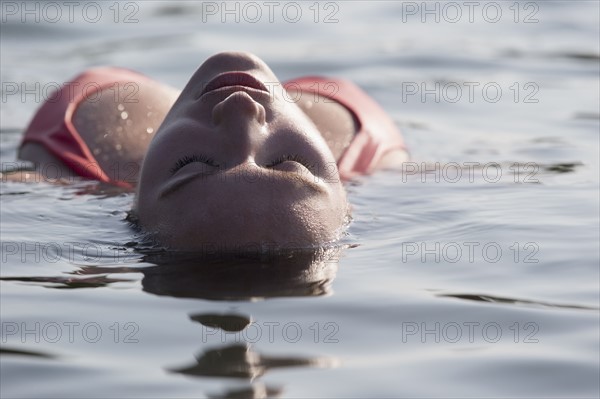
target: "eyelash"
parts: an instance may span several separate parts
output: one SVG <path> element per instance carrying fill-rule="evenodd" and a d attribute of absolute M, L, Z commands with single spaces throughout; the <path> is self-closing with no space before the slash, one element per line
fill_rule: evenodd
<path fill-rule="evenodd" d="M 210 166 L 219 167 L 212 158 L 207 157 L 203 155 L 186 155 L 178 160 L 175 165 L 171 170 L 171 174 L 175 174 L 178 170 L 190 163 L 197 162 L 204 163 Z M 298 155 L 292 154 L 287 154 L 281 156 L 275 160 L 264 166 L 271 167 L 287 161 L 294 161 L 304 165 L 309 168 L 312 166 L 308 161 Z"/>
<path fill-rule="evenodd" d="M 204 163 L 210 166 L 219 167 L 212 158 L 209 158 L 203 155 L 186 155 L 178 160 L 175 165 L 171 170 L 172 175 L 173 174 L 185 166 L 190 163 L 197 162 Z"/>
<path fill-rule="evenodd" d="M 308 162 L 303 158 L 298 155 L 292 154 L 287 154 L 281 156 L 274 161 L 266 165 L 266 167 L 272 167 L 286 161 L 294 161 L 306 166 L 306 167 L 310 167 L 311 166 L 309 162 Z"/>

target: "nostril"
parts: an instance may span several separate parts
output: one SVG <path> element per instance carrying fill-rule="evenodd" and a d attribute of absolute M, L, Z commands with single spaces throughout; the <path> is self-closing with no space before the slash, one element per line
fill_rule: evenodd
<path fill-rule="evenodd" d="M 231 94 L 226 98 L 215 106 L 212 111 L 212 119 L 214 124 L 219 124 L 226 120 L 241 122 L 245 120 L 254 119 L 263 126 L 266 122 L 266 110 L 261 104 L 257 102 L 247 93 L 243 91 L 238 91 Z"/>

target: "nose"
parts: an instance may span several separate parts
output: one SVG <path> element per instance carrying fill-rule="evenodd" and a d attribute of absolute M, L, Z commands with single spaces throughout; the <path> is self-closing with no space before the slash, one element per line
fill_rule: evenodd
<path fill-rule="evenodd" d="M 239 128 L 250 123 L 257 123 L 264 126 L 266 122 L 266 112 L 264 107 L 253 99 L 249 94 L 243 91 L 237 91 L 229 96 L 214 107 L 212 113 L 212 117 L 214 125 L 221 125 L 230 126 L 233 128 Z"/>
<path fill-rule="evenodd" d="M 231 166 L 247 163 L 255 163 L 255 157 L 260 151 L 268 134 L 266 119 L 266 112 L 264 107 L 253 99 L 249 94 L 243 91 L 237 91 L 229 96 L 214 107 L 212 113 L 213 122 L 217 128 L 223 135 L 223 141 L 228 146 L 229 150 Z"/>

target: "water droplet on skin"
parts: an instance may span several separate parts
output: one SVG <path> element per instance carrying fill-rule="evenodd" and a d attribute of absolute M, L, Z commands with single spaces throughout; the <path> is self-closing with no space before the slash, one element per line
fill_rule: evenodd
<path fill-rule="evenodd" d="M 126 120 L 128 117 L 128 113 L 126 111 L 122 111 L 124 112 L 121 112 L 120 117 L 121 115 L 121 119 Z"/>
<path fill-rule="evenodd" d="M 115 146 L 115 150 L 120 151 L 122 149 L 122 145 L 120 144 L 116 144 Z"/>
<path fill-rule="evenodd" d="M 148 134 L 152 134 L 154 131 L 155 130 L 151 127 L 148 127 L 146 130 L 146 131 Z"/>
<path fill-rule="evenodd" d="M 117 109 L 120 111 L 124 111 L 125 108 L 123 104 L 118 104 Z"/>
<path fill-rule="evenodd" d="M 147 112 L 147 117 L 150 117 L 154 114 L 152 112 Z"/>

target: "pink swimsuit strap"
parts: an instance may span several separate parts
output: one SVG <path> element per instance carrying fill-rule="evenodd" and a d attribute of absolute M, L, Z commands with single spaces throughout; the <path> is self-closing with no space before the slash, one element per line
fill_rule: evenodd
<path fill-rule="evenodd" d="M 315 76 L 307 76 L 284 82 L 285 89 L 313 93 L 334 100 L 347 108 L 355 116 L 359 123 L 359 130 L 348 147 L 342 155 L 338 162 L 338 169 L 342 179 L 348 179 L 358 175 L 371 173 L 385 154 L 393 150 L 406 150 L 402 135 L 391 118 L 387 114 L 376 102 L 357 86 L 349 81 L 341 79 Z"/>
<path fill-rule="evenodd" d="M 111 179 L 103 170 L 85 142 L 73 124 L 72 119 L 75 111 L 82 101 L 100 96 L 102 89 L 121 83 L 132 83 L 150 81 L 147 77 L 126 69 L 110 67 L 93 68 L 78 76 L 71 82 L 67 82 L 56 92 L 52 94 L 40 108 L 26 130 L 21 145 L 30 142 L 41 144 L 48 151 L 80 176 L 125 187 L 131 187 L 130 183 Z"/>

